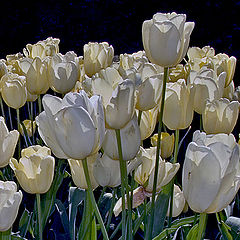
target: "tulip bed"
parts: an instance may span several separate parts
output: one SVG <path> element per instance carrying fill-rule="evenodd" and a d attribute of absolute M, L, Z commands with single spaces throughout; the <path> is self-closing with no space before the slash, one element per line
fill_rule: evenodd
<path fill-rule="evenodd" d="M 84 44 L 84 56 L 77 56 L 75 52 L 60 53 L 59 44 L 61 40 L 51 37 L 33 44 L 27 44 L 22 53 L 7 55 L 5 59 L 0 60 L 0 105 L 1 109 L 0 128 L 0 239 L 72 239 L 155 239 L 240 239 L 240 204 L 238 191 L 240 186 L 240 149 L 236 140 L 240 93 L 239 88 L 234 86 L 234 73 L 237 59 L 220 53 L 216 54 L 213 47 L 189 47 L 191 33 L 196 25 L 192 22 L 186 22 L 186 15 L 173 13 L 156 13 L 151 20 L 144 21 L 142 27 L 143 50 L 135 53 L 115 56 L 113 47 L 105 42 Z"/>

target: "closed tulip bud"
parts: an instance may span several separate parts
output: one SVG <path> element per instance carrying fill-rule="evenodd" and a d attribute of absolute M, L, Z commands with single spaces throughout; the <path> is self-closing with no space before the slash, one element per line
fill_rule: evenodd
<path fill-rule="evenodd" d="M 98 72 L 102 69 L 104 69 L 110 66 L 112 62 L 114 55 L 114 51 L 113 47 L 106 42 L 98 43 L 89 42 L 89 43 L 84 45 L 84 50 L 83 48 L 84 54 L 84 67 L 86 74 L 90 77 Z"/>
<path fill-rule="evenodd" d="M 15 109 L 19 109 L 21 107 L 26 103 L 27 97 L 26 79 L 24 76 L 20 76 L 16 74 L 9 73 L 9 74 L 4 75 L 1 79 L 0 86 L 1 90 L 1 94 L 4 101 L 8 106 Z"/>
<path fill-rule="evenodd" d="M 184 195 L 180 188 L 176 185 L 174 183 L 173 200 L 172 217 L 176 217 L 180 215 L 182 212 L 185 206 L 185 200 Z M 169 216 L 170 208 L 170 206 L 169 206 L 167 214 L 167 216 Z"/>
<path fill-rule="evenodd" d="M 5 181 L 7 182 L 0 181 L 0 197 L 1 195 L 0 202 L 0 232 L 2 232 L 6 231 L 11 228 L 17 216 L 20 204 L 22 200 L 22 195 L 23 197 L 21 190 L 17 191 L 17 186 L 15 182 L 11 181 Z"/>
<path fill-rule="evenodd" d="M 202 114 L 205 108 L 206 100 L 208 99 L 211 101 L 220 99 L 223 95 L 225 82 L 226 74 L 227 73 L 223 72 L 217 77 L 216 73 L 211 69 L 205 68 L 203 67 L 198 73 L 194 71 L 191 71 L 189 77 L 189 83 L 192 87 L 192 91 L 194 92 L 193 99 L 194 105 L 194 109 L 197 113 Z"/>
<path fill-rule="evenodd" d="M 80 93 L 73 93 L 71 92 L 65 95 L 63 99 L 46 94 L 42 99 L 44 110 L 36 119 L 36 122 L 38 126 L 38 130 L 41 137 L 45 143 L 47 145 L 51 148 L 54 154 L 59 158 L 67 159 L 70 158 L 79 160 L 84 159 L 90 155 L 96 153 L 101 147 L 105 133 L 104 113 L 101 98 L 100 96 L 95 95 L 89 99 L 87 95 L 84 91 L 80 91 Z"/>
<path fill-rule="evenodd" d="M 39 194 L 46 193 L 49 189 L 52 183 L 54 174 L 55 160 L 51 155 L 51 150 L 45 146 L 43 147 L 38 145 L 34 145 L 29 147 L 22 150 L 21 155 L 19 162 L 13 157 L 10 161 L 10 165 L 12 169 L 13 169 L 18 181 L 23 189 L 27 192 L 33 194 Z"/>
<path fill-rule="evenodd" d="M 190 126 L 191 123 L 193 118 L 193 92 L 190 88 L 190 86 L 186 85 L 185 80 L 181 79 L 174 83 L 167 83 L 165 99 L 165 106 L 163 114 L 163 122 L 169 129 L 173 130 L 180 129 L 184 129 Z"/>
<path fill-rule="evenodd" d="M 1 155 L 0 162 L 0 168 L 7 166 L 9 163 L 10 158 L 12 157 L 15 151 L 15 150 L 19 136 L 19 132 L 17 130 L 9 131 L 6 125 L 3 117 L 0 117 L 0 157 Z"/>
<path fill-rule="evenodd" d="M 74 60 L 74 56 L 70 56 L 74 54 L 69 52 L 64 56 L 60 54 L 57 54 L 50 59 L 49 61 L 48 68 L 48 78 L 50 86 L 54 91 L 60 93 L 64 94 L 70 91 L 75 85 L 75 84 L 79 77 L 79 69 L 78 65 Z"/>
<path fill-rule="evenodd" d="M 156 106 L 156 107 L 152 109 L 147 111 L 143 111 L 141 117 L 140 126 L 141 140 L 144 140 L 151 136 L 155 129 L 157 121 L 157 118 L 159 110 L 159 106 Z"/>
<path fill-rule="evenodd" d="M 56 38 L 48 37 L 46 40 L 40 41 L 34 44 L 27 44 L 26 46 L 26 50 L 24 47 L 23 52 L 26 57 L 32 58 L 39 57 L 42 59 L 48 56 L 53 56 L 57 53 L 59 52 L 59 45 L 60 39 Z"/>
<path fill-rule="evenodd" d="M 157 13 L 153 15 L 153 19 L 145 21 L 142 26 L 142 36 L 144 49 L 148 58 L 151 62 L 159 65 L 163 67 L 167 67 L 174 66 L 181 62 L 186 54 L 190 40 L 190 36 L 195 24 L 192 22 L 186 22 L 186 14 L 177 14 L 174 12 L 165 14 L 161 13 Z"/>
<path fill-rule="evenodd" d="M 36 129 L 36 121 L 32 121 L 27 119 L 22 122 L 26 130 L 27 135 L 31 138 L 34 133 Z M 22 136 L 24 136 L 25 135 L 24 130 L 22 126 L 23 125 L 20 125 L 20 129 L 19 130 Z"/>
<path fill-rule="evenodd" d="M 120 129 L 121 143 L 122 146 L 123 160 L 132 160 L 136 155 L 139 149 L 141 143 L 140 130 L 138 125 L 136 116 L 133 117 L 133 118 L 124 128 Z M 103 147 L 104 151 L 109 157 L 115 160 L 118 160 L 119 158 L 118 150 L 115 130 L 110 129 L 106 129 L 106 132 L 104 140 L 102 147 Z"/>
<path fill-rule="evenodd" d="M 228 134 L 232 132 L 237 122 L 238 117 L 239 113 L 239 102 L 237 101 L 231 101 L 231 102 L 227 99 L 226 98 L 222 98 L 222 99 L 212 101 L 207 101 L 202 117 L 203 119 L 203 127 L 204 131 L 208 134 L 224 133 Z"/>
<path fill-rule="evenodd" d="M 136 109 L 143 111 L 149 110 L 153 108 L 157 105 L 159 104 L 162 90 L 163 80 L 163 73 L 158 74 L 158 71 L 153 64 L 147 63 L 145 65 L 144 63 L 140 72 L 141 77 L 141 81 L 140 85 L 136 88 L 137 92 L 136 107 Z"/>
<path fill-rule="evenodd" d="M 141 160 L 142 164 L 135 170 L 135 174 L 134 177 L 135 181 L 139 183 L 147 192 L 152 193 L 153 187 L 154 175 L 156 152 L 157 147 L 154 147 L 147 149 L 140 147 L 140 150 L 136 158 Z M 173 163 L 163 161 L 160 156 L 157 184 L 157 192 L 161 190 L 161 188 L 170 182 L 177 172 L 180 166 L 179 163 L 171 164 Z"/>
<path fill-rule="evenodd" d="M 230 84 L 233 79 L 235 71 L 236 65 L 236 58 L 233 56 L 229 57 L 228 55 L 224 54 L 218 54 L 213 58 L 214 68 L 218 75 L 223 72 L 226 72 L 227 76 L 226 74 L 225 87 L 226 87 Z"/>
<path fill-rule="evenodd" d="M 88 188 L 85 177 L 82 161 L 73 159 L 68 159 L 68 162 L 70 166 L 72 178 L 75 185 L 79 188 L 84 189 L 88 189 Z M 100 157 L 98 153 L 94 154 L 94 155 L 87 157 L 88 167 L 89 174 L 92 187 L 94 189 L 98 187 L 98 184 L 93 174 L 93 166 L 96 159 Z"/>
<path fill-rule="evenodd" d="M 173 152 L 174 148 L 174 134 L 170 135 L 170 134 L 166 132 L 162 132 L 161 135 L 161 147 L 160 154 L 163 159 L 165 159 L 171 156 Z M 151 138 L 151 143 L 153 147 L 155 147 L 157 146 L 157 142 L 158 134 L 154 134 Z"/>
<path fill-rule="evenodd" d="M 121 184 L 120 165 L 119 161 L 114 160 L 108 157 L 107 154 L 103 154 L 102 158 L 97 158 L 94 164 L 93 169 L 93 174 L 96 180 L 100 186 L 116 187 L 120 185 Z M 132 160 L 134 161 L 130 161 L 127 165 L 127 172 L 128 174 L 138 166 L 142 163 L 141 162 L 137 160 Z"/>
<path fill-rule="evenodd" d="M 212 213 L 219 212 L 230 204 L 238 191 L 240 186 L 240 178 L 239 147 L 233 135 L 229 134 L 206 135 L 204 132 L 196 131 L 193 135 L 193 139 L 187 148 L 183 169 L 182 180 L 184 196 L 189 206 L 193 211 L 201 213 Z"/>

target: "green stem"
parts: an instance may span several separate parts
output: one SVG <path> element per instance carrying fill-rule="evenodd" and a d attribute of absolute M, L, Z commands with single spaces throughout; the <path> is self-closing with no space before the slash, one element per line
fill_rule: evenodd
<path fill-rule="evenodd" d="M 107 240 L 109 239 L 107 233 L 101 216 L 97 205 L 95 200 L 94 196 L 90 179 L 88 167 L 87 163 L 87 159 L 83 159 L 85 160 L 82 160 L 83 167 L 86 180 L 92 204 L 92 206 L 94 210 L 96 216 L 100 225 L 103 236 L 103 238 Z"/>
<path fill-rule="evenodd" d="M 105 186 L 104 186 L 101 192 L 100 196 L 98 200 L 98 204 L 97 202 L 98 206 L 102 200 L 103 197 L 107 187 Z"/>
<path fill-rule="evenodd" d="M 0 240 L 11 240 L 11 234 L 12 228 L 8 229 L 7 231 L 1 232 L 0 233 Z"/>
<path fill-rule="evenodd" d="M 40 194 L 36 194 L 37 203 L 38 219 L 39 236 L 39 240 L 42 240 L 42 226 L 41 222 L 42 224 L 41 219 L 41 203 Z"/>
<path fill-rule="evenodd" d="M 151 214 L 149 226 L 148 237 L 147 239 L 152 239 L 152 234 L 154 218 L 155 203 L 156 189 L 157 181 L 159 166 L 160 145 L 161 141 L 161 134 L 163 122 L 162 121 L 163 117 L 164 105 L 165 101 L 166 83 L 167 81 L 169 68 L 165 66 L 164 71 L 163 83 L 162 94 L 160 110 L 158 128 L 158 132 L 157 147 L 155 165 L 154 178 L 152 195 L 151 210 Z"/>
<path fill-rule="evenodd" d="M 202 114 L 199 115 L 200 121 L 200 131 L 203 131 L 203 125 Z"/>
<path fill-rule="evenodd" d="M 34 126 L 32 125 L 34 125 L 33 121 L 34 123 L 33 119 L 34 119 L 33 113 L 34 115 L 33 110 L 33 102 L 30 102 L 30 113 L 29 114 L 31 122 L 32 136 L 32 143 L 35 144 L 34 135 Z"/>
<path fill-rule="evenodd" d="M 17 117 L 17 128 L 19 132 L 20 129 L 20 116 L 19 109 L 16 109 Z M 18 158 L 20 158 L 21 154 L 21 139 L 19 136 L 18 147 Z"/>
<path fill-rule="evenodd" d="M 141 119 L 142 113 L 142 111 L 140 109 L 138 112 L 138 125 L 140 126 Z"/>
<path fill-rule="evenodd" d="M 6 121 L 6 119 L 5 116 L 3 103 L 1 94 L 0 96 L 0 105 L 1 107 L 2 115 Z"/>
<path fill-rule="evenodd" d="M 204 238 L 206 226 L 207 218 L 207 214 L 205 213 L 201 213 L 200 216 L 199 224 L 198 229 L 198 235 L 196 240 L 202 240 Z"/>
<path fill-rule="evenodd" d="M 108 232 L 110 225 L 113 213 L 113 211 L 115 204 L 115 198 L 117 190 L 117 188 L 113 188 L 113 193 L 112 193 L 113 195 L 110 208 L 107 222 L 106 229 Z"/>
<path fill-rule="evenodd" d="M 11 114 L 11 110 L 9 106 L 8 105 L 8 109 L 9 117 L 10 125 L 11 131 L 13 128 L 13 126 Z"/>
<path fill-rule="evenodd" d="M 39 95 L 38 98 L 38 105 L 39 115 L 42 111 L 42 106 L 41 99 L 41 95 Z"/>

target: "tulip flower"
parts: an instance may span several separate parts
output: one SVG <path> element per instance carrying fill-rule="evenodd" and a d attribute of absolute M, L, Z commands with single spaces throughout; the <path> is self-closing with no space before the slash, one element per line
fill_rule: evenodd
<path fill-rule="evenodd" d="M 227 76 L 226 74 L 225 88 L 226 87 L 230 84 L 233 79 L 235 71 L 236 65 L 236 58 L 233 56 L 229 57 L 228 55 L 224 54 L 218 54 L 213 58 L 214 68 L 218 75 L 223 72 L 226 72 Z"/>
<path fill-rule="evenodd" d="M 6 104 L 10 107 L 15 109 L 19 109 L 21 107 L 26 103 L 27 97 L 26 79 L 24 76 L 20 76 L 16 74 L 9 73 L 9 74 L 4 75 L 1 79 L 0 85 L 1 93 L 3 99 Z"/>
<path fill-rule="evenodd" d="M 31 137 L 32 137 L 32 136 L 34 133 L 36 129 L 36 121 L 32 121 L 27 119 L 22 122 L 26 129 L 27 133 L 28 136 Z M 23 137 L 25 135 L 24 130 L 21 124 L 19 130 L 19 131 Z"/>
<path fill-rule="evenodd" d="M 170 135 L 170 134 L 166 132 L 162 132 L 161 135 L 161 139 L 160 154 L 163 159 L 165 159 L 169 157 L 173 154 L 174 146 L 174 134 Z M 154 134 L 151 138 L 151 143 L 153 147 L 155 147 L 157 146 L 157 142 L 158 134 Z"/>
<path fill-rule="evenodd" d="M 74 184 L 79 188 L 84 189 L 88 189 L 87 183 L 85 177 L 82 161 L 77 160 L 73 159 L 68 159 L 68 162 L 71 170 L 71 174 Z M 93 171 L 94 162 L 100 157 L 98 153 L 94 153 L 96 154 L 90 156 L 85 159 L 87 159 L 88 167 L 92 189 L 94 189 L 98 187 L 98 185 L 99 185 L 94 176 Z"/>
<path fill-rule="evenodd" d="M 142 187 L 143 185 L 146 192 L 152 193 L 153 187 L 154 175 L 155 165 L 156 151 L 156 147 L 152 147 L 148 149 L 143 149 L 145 148 L 140 147 L 140 150 L 136 158 L 141 160 L 142 164 L 136 169 L 134 177 L 135 181 L 139 183 Z M 173 164 L 169 162 L 166 162 L 160 158 L 157 184 L 157 189 L 156 187 L 157 192 L 161 190 L 161 188 L 170 182 L 177 172 L 181 164 L 177 163 Z"/>
<path fill-rule="evenodd" d="M 27 192 L 33 194 L 37 194 L 46 193 L 49 189 L 52 183 L 54 174 L 55 160 L 51 155 L 51 150 L 45 146 L 43 147 L 38 145 L 34 145 L 24 149 L 21 152 L 21 157 L 18 162 L 15 158 L 11 158 L 10 163 L 11 168 L 13 169 L 18 181 L 23 189 Z"/>
<path fill-rule="evenodd" d="M 23 197 L 21 190 L 17 191 L 17 186 L 15 182 L 11 181 L 5 181 L 7 182 L 0 181 L 0 228 L 0 232 L 2 232 L 6 231 L 11 228 L 17 216 L 20 204 L 22 200 L 22 195 Z"/>
<path fill-rule="evenodd" d="M 194 91 L 193 101 L 194 103 L 194 109 L 197 113 L 202 114 L 204 110 L 207 98 L 211 101 L 220 99 L 223 95 L 225 82 L 226 74 L 227 73 L 223 72 L 217 77 L 216 73 L 211 69 L 208 69 L 203 67 L 198 73 L 194 71 L 191 71 L 189 77 L 189 83 L 192 87 L 192 91 Z"/>
<path fill-rule="evenodd" d="M 151 136 L 155 129 L 157 121 L 157 119 L 159 111 L 159 106 L 156 106 L 156 107 L 150 110 L 146 111 L 142 111 L 141 115 L 140 126 L 141 140 L 144 140 Z M 139 112 L 138 113 L 139 115 Z"/>
<path fill-rule="evenodd" d="M 27 43 L 26 48 L 23 49 L 23 52 L 26 57 L 31 58 L 39 57 L 42 59 L 46 57 L 47 56 L 53 56 L 57 53 L 59 52 L 59 45 L 60 39 L 56 38 L 48 37 L 46 40 L 40 41 L 34 44 L 28 44 Z"/>
<path fill-rule="evenodd" d="M 169 70 L 169 82 L 175 82 L 180 79 L 187 79 L 188 72 L 186 68 L 187 67 L 182 64 L 179 64 L 174 67 L 171 67 Z"/>
<path fill-rule="evenodd" d="M 239 151 L 239 147 L 233 135 L 229 134 L 206 135 L 204 132 L 196 131 L 193 135 L 193 139 L 187 148 L 183 169 L 182 180 L 184 196 L 189 206 L 193 211 L 201 213 L 214 213 L 220 211 L 230 204 L 238 191 L 240 186 L 240 165 L 239 160 L 240 156 Z"/>
<path fill-rule="evenodd" d="M 120 185 L 121 184 L 120 171 L 120 166 L 119 161 L 114 160 L 108 157 L 107 154 L 103 154 L 103 156 L 99 158 L 97 158 L 93 166 L 93 174 L 96 180 L 101 186 L 116 187 Z M 127 165 L 127 174 L 136 168 L 141 162 L 137 160 L 132 160 L 134 161 L 130 161 Z"/>
<path fill-rule="evenodd" d="M 180 215 L 182 212 L 185 206 L 185 199 L 183 193 L 180 188 L 176 185 L 174 184 L 173 198 L 173 202 L 172 217 L 176 217 Z M 170 208 L 170 206 L 169 206 L 167 214 L 167 216 L 169 216 Z"/>
<path fill-rule="evenodd" d="M 101 97 L 95 95 L 89 99 L 84 91 L 80 91 L 80 93 L 73 93 L 71 92 L 65 95 L 63 99 L 46 94 L 43 98 L 43 103 L 44 111 L 35 119 L 38 126 L 38 130 L 41 137 L 47 146 L 49 146 L 55 155 L 59 158 L 67 159 L 70 158 L 79 160 L 84 159 L 90 155 L 98 152 L 102 144 L 105 133 L 104 113 L 101 101 Z"/>
<path fill-rule="evenodd" d="M 74 53 L 68 52 L 65 56 L 60 54 L 57 54 L 52 57 L 49 61 L 48 68 L 48 78 L 50 86 L 56 92 L 64 94 L 70 91 L 75 85 L 75 84 L 79 77 L 79 69 L 78 64 L 74 60 L 76 57 Z"/>
<path fill-rule="evenodd" d="M 203 120 L 203 127 L 204 131 L 208 134 L 224 133 L 228 134 L 232 132 L 237 122 L 238 117 L 239 113 L 239 107 L 240 105 L 238 101 L 231 101 L 231 103 L 228 99 L 224 98 L 222 98 L 218 100 L 208 101 L 206 103 L 205 109 L 202 116 Z"/>
<path fill-rule="evenodd" d="M 7 74 L 7 67 L 5 63 L 5 61 L 1 60 L 0 61 L 0 79 L 1 79 L 3 75 Z"/>
<path fill-rule="evenodd" d="M 174 12 L 171 13 L 164 14 L 162 13 L 157 13 L 153 15 L 153 19 L 145 21 L 142 26 L 142 36 L 144 49 L 148 58 L 151 62 L 159 65 L 163 67 L 169 67 L 174 66 L 181 62 L 186 54 L 190 40 L 190 36 L 195 24 L 192 22 L 186 22 L 186 14 L 177 14 Z"/>
<path fill-rule="evenodd" d="M 127 161 L 128 160 L 132 160 L 136 155 L 139 149 L 141 143 L 140 130 L 138 125 L 136 116 L 134 116 L 132 120 L 123 128 L 121 130 L 121 134 L 120 132 L 121 138 L 123 160 Z M 115 160 L 119 160 L 119 156 L 117 144 L 116 134 L 114 130 L 110 129 L 106 129 L 106 132 L 103 144 L 102 146 L 104 151 L 110 158 Z"/>
<path fill-rule="evenodd" d="M 179 129 L 183 129 L 187 128 L 191 124 L 193 117 L 193 91 L 192 91 L 190 86 L 185 84 L 185 80 L 181 79 L 176 82 L 172 83 L 167 83 L 166 93 L 165 98 L 165 106 L 163 114 L 163 122 L 169 129 L 174 130 Z"/>
<path fill-rule="evenodd" d="M 84 50 L 83 48 L 84 54 L 84 67 L 86 74 L 90 77 L 97 73 L 98 72 L 102 69 L 104 69 L 110 66 L 112 62 L 114 55 L 114 51 L 113 47 L 106 42 L 98 43 L 89 42 L 89 43 L 84 45 Z"/>
<path fill-rule="evenodd" d="M 92 79 L 92 89 L 94 94 L 100 94 L 103 99 L 103 104 L 105 108 L 105 119 L 107 128 L 116 129 L 120 129 L 126 126 L 127 123 L 133 118 L 135 107 L 135 85 L 133 81 L 129 79 L 123 80 L 117 70 L 113 68 L 107 68 L 107 69 L 100 71 L 100 73 L 95 75 Z"/>

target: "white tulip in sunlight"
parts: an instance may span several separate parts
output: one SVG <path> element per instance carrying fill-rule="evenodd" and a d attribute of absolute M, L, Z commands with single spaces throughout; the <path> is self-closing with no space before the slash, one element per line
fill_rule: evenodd
<path fill-rule="evenodd" d="M 96 180 L 100 186 L 116 187 L 120 185 L 121 183 L 120 165 L 119 161 L 114 160 L 108 157 L 107 154 L 103 154 L 103 156 L 99 158 L 97 158 L 94 164 L 93 169 L 93 174 Z M 131 161 L 127 164 L 127 172 L 128 174 L 138 167 L 141 163 L 139 160 L 136 159 Z"/>
<path fill-rule="evenodd" d="M 205 109 L 202 116 L 203 122 L 203 127 L 204 131 L 208 134 L 224 133 L 228 134 L 232 132 L 237 122 L 238 117 L 239 113 L 239 107 L 240 105 L 238 101 L 231 101 L 231 103 L 228 99 L 224 98 L 222 98 L 218 100 L 208 101 L 206 103 Z"/>
<path fill-rule="evenodd" d="M 184 161 L 182 178 L 183 192 L 186 200 L 189 206 L 193 211 L 201 213 L 214 213 L 220 211 L 230 204 L 238 191 L 240 186 L 240 164 L 239 160 L 240 156 L 239 151 L 239 147 L 235 140 L 234 136 L 231 134 L 225 134 L 207 135 L 203 132 L 198 131 L 194 132 L 192 142 L 188 145 Z"/>
<path fill-rule="evenodd" d="M 191 33 L 194 27 L 194 22 L 186 22 L 186 14 L 177 14 L 174 12 L 165 14 L 163 13 L 158 13 L 154 14 L 152 19 L 144 21 L 142 27 L 142 36 L 144 49 L 148 58 L 151 62 L 159 65 L 164 67 L 168 67 L 176 65 L 182 61 L 187 52 L 188 47 Z"/>
<path fill-rule="evenodd" d="M 5 125 L 5 121 L 3 117 L 0 117 L 0 157 L 1 155 L 0 162 L 0 168 L 7 166 L 9 163 L 10 158 L 14 155 L 15 150 L 19 137 L 19 133 L 17 130 L 9 131 L 6 124 Z"/>
<path fill-rule="evenodd" d="M 68 159 L 68 162 L 70 166 L 71 171 L 71 175 L 74 183 L 78 188 L 84 189 L 88 189 L 83 167 L 82 162 L 81 160 L 72 159 Z M 98 153 L 96 153 L 88 157 L 87 158 L 88 168 L 90 179 L 91 184 L 93 189 L 97 188 L 98 186 L 98 184 L 93 174 L 93 170 L 94 162 L 100 157 Z"/>
<path fill-rule="evenodd" d="M 63 99 L 48 94 L 43 97 L 43 103 L 44 111 L 35 119 L 38 126 L 38 130 L 41 137 L 47 146 L 49 146 L 57 157 L 66 159 L 71 158 L 80 160 L 85 158 L 91 154 L 97 153 L 102 144 L 105 133 L 104 113 L 101 98 L 100 96 L 95 95 L 89 99 L 87 95 L 83 90 L 78 93 L 73 93 L 71 92 L 65 95 Z"/>
<path fill-rule="evenodd" d="M 180 188 L 178 188 L 180 187 L 174 184 L 173 198 L 173 202 L 172 217 L 176 217 L 180 215 L 184 208 L 185 204 L 185 200 L 184 195 Z M 169 206 L 167 214 L 167 216 L 169 216 L 170 206 Z"/>
<path fill-rule="evenodd" d="M 136 116 L 133 117 L 133 118 L 124 128 L 120 129 L 121 142 L 122 146 L 123 160 L 132 160 L 136 155 L 139 149 L 141 142 L 140 130 L 138 125 Z M 111 158 L 118 161 L 119 157 L 117 143 L 116 135 L 115 130 L 110 129 L 106 129 L 106 132 L 104 140 L 102 147 L 103 147 L 105 153 Z"/>
<path fill-rule="evenodd" d="M 3 232 L 8 230 L 13 224 L 17 216 L 20 204 L 22 200 L 23 195 L 21 191 L 17 191 L 17 185 L 16 183 L 12 181 L 8 181 L 4 182 L 5 181 L 0 181 L 0 228 L 0 232 Z"/>
<path fill-rule="evenodd" d="M 90 43 L 84 45 L 84 50 L 83 48 L 84 53 L 84 57 L 83 62 L 84 60 L 84 67 L 86 74 L 90 77 L 98 72 L 102 69 L 104 69 L 110 66 L 112 62 L 114 55 L 114 51 L 113 47 L 106 42 L 99 43 L 95 42 L 88 42 Z"/>

